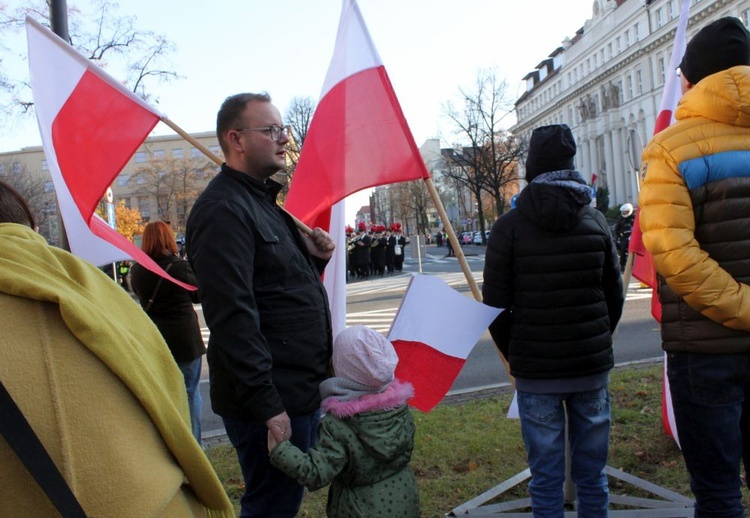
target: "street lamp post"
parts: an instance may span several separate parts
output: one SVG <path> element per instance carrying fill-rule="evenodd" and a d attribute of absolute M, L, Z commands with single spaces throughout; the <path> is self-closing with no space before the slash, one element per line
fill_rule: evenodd
<path fill-rule="evenodd" d="M 51 28 L 54 33 L 61 37 L 64 41 L 69 42 L 70 40 L 68 31 L 67 6 L 66 0 L 48 0 L 50 15 Z M 70 247 L 60 209 L 59 202 L 57 205 L 56 216 L 58 220 L 59 245 L 63 250 L 70 251 Z"/>

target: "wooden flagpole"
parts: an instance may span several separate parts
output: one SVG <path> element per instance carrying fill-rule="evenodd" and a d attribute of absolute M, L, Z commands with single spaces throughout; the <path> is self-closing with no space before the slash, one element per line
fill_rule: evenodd
<path fill-rule="evenodd" d="M 482 296 L 474 279 L 456 235 L 435 187 L 431 177 L 424 179 L 426 186 L 446 230 L 460 266 L 466 278 L 472 293 L 476 301 L 482 302 Z"/>
<path fill-rule="evenodd" d="M 172 121 L 166 117 L 162 117 L 161 120 L 163 122 L 172 129 L 179 135 L 199 150 L 211 160 L 220 167 L 223 163 L 221 159 L 193 137 Z M 307 235 L 312 237 L 313 230 L 303 222 L 287 211 L 284 211 L 292 217 L 298 229 Z"/>

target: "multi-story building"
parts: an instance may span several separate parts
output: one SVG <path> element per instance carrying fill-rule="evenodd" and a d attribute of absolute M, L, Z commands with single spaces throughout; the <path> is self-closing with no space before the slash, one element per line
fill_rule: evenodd
<path fill-rule="evenodd" d="M 123 169 L 111 187 L 115 204 L 123 200 L 125 207 L 138 209 L 144 222 L 152 220 L 169 220 L 177 233 L 184 231 L 186 217 L 195 200 L 218 169 L 201 151 L 177 135 L 149 137 L 138 149 Z M 52 243 L 57 241 L 57 219 L 53 196 L 54 189 L 43 149 L 40 145 L 10 152 L 0 153 L 0 179 L 8 180 L 11 184 L 26 183 L 47 195 L 37 209 L 42 223 L 40 230 Z M 203 132 L 191 135 L 198 142 L 220 158 L 222 155 L 215 132 Z M 32 193 L 23 193 L 28 196 Z"/>
<path fill-rule="evenodd" d="M 525 77 L 526 91 L 515 103 L 517 122 L 510 131 L 521 137 L 528 137 L 536 126 L 565 123 L 571 127 L 578 146 L 576 166 L 589 181 L 596 175 L 596 186 L 609 189 L 609 206 L 615 206 L 626 202 L 637 203 L 638 191 L 637 167 L 640 162 L 640 151 L 653 133 L 667 74 L 674 74 L 669 65 L 682 0 L 594 0 L 592 16 L 571 39 L 567 38 Z M 750 0 L 691 0 L 687 40 L 709 22 L 724 16 L 737 16 L 748 26 L 750 15 Z"/>

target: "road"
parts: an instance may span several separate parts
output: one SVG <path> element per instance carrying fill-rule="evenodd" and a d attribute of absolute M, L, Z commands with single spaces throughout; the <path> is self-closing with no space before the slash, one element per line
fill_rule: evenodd
<path fill-rule="evenodd" d="M 386 334 L 397 310 L 411 275 L 420 271 L 420 261 L 407 253 L 403 273 L 362 281 L 351 282 L 347 286 L 347 325 L 363 324 Z M 660 359 L 662 354 L 660 346 L 659 327 L 650 315 L 651 289 L 642 289 L 636 281 L 629 286 L 623 317 L 615 336 L 615 362 L 619 364 Z M 482 338 L 474 348 L 461 372 L 452 387 L 451 393 L 460 393 L 494 387 L 508 383 L 508 376 L 488 332 Z M 455 289 L 471 297 L 468 284 L 455 258 L 445 257 L 446 248 L 427 247 L 427 255 L 421 261 L 421 273 L 439 276 Z M 221 419 L 211 412 L 208 390 L 208 370 L 204 360 L 201 387 L 204 402 L 202 418 L 204 440 L 224 435 Z M 469 266 L 476 281 L 481 286 L 485 247 L 468 245 L 464 249 Z M 452 322 L 449 307 L 444 315 L 431 315 L 436 325 L 461 325 L 461 322 Z M 196 306 L 205 340 L 207 344 L 209 332 L 205 324 L 200 306 Z"/>

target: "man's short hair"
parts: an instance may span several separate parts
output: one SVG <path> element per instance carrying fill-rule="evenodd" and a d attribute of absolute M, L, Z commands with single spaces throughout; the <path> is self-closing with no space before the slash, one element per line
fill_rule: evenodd
<path fill-rule="evenodd" d="M 269 94 L 265 92 L 259 93 L 244 93 L 236 94 L 226 98 L 222 104 L 217 115 L 217 137 L 223 152 L 226 158 L 229 151 L 229 144 L 226 140 L 226 135 L 230 130 L 240 128 L 243 122 L 241 115 L 248 103 L 253 102 L 271 102 L 271 98 Z"/>

